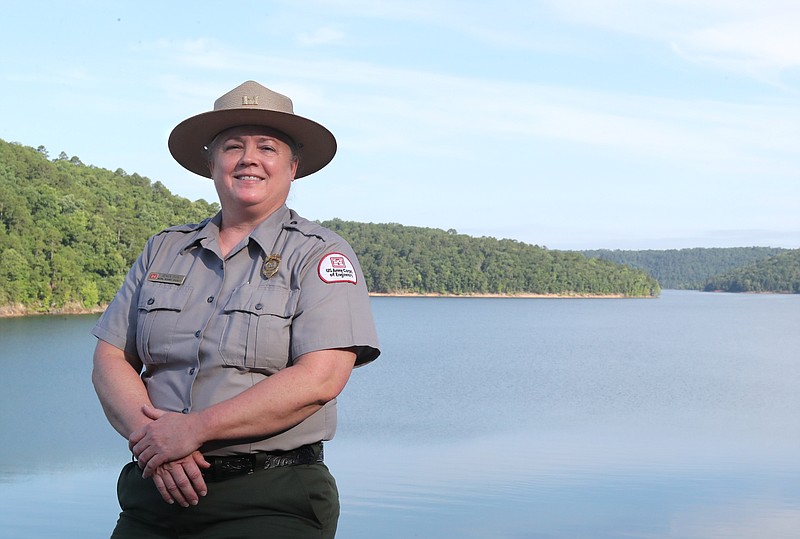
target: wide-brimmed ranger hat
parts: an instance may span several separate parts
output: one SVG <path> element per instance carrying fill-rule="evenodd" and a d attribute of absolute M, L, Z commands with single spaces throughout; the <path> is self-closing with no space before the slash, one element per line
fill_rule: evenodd
<path fill-rule="evenodd" d="M 316 172 L 328 164 L 335 155 L 337 147 L 335 138 L 329 130 L 318 123 L 293 113 L 292 99 L 269 89 L 254 81 L 247 81 L 214 101 L 214 110 L 188 118 L 176 126 L 169 136 L 168 147 L 175 160 L 185 168 L 201 176 L 210 177 L 207 147 L 218 134 L 227 129 L 240 126 L 263 126 L 282 132 L 294 142 L 300 152 L 300 163 L 295 177 L 300 178 Z"/>

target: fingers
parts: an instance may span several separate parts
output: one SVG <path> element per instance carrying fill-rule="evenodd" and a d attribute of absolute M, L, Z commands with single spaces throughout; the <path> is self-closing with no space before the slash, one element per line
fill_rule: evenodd
<path fill-rule="evenodd" d="M 162 498 L 166 503 L 170 504 L 174 504 L 176 500 L 175 499 L 170 492 L 170 487 L 174 492 L 174 480 L 173 483 L 168 489 L 167 484 L 167 478 L 172 481 L 168 475 L 163 478 L 161 474 L 157 474 L 153 477 L 153 481 Z"/>
<path fill-rule="evenodd" d="M 157 456 L 158 451 L 154 444 L 152 437 L 141 436 L 134 444 L 134 434 L 129 440 L 129 446 L 131 451 L 136 458 L 141 469 L 145 469 L 146 465 L 149 472 L 147 476 L 151 475 L 153 470 L 159 465 L 169 461 L 162 454 L 160 458 L 156 457 L 157 462 L 151 464 L 150 460 Z"/>
<path fill-rule="evenodd" d="M 153 481 L 163 500 L 168 503 L 177 503 L 183 507 L 187 507 L 198 504 L 200 497 L 207 495 L 207 489 L 201 472 L 193 458 L 189 457 L 179 461 L 171 462 L 159 467 L 153 475 Z"/>
<path fill-rule="evenodd" d="M 142 413 L 149 418 L 153 420 L 157 420 L 167 412 L 153 407 L 146 404 L 142 406 Z"/>
<path fill-rule="evenodd" d="M 153 476 L 157 469 L 162 465 L 167 463 L 167 457 L 162 454 L 152 454 L 153 452 L 148 449 L 138 456 L 138 464 L 141 469 L 143 469 L 143 477 L 146 478 Z"/>
<path fill-rule="evenodd" d="M 134 432 L 129 436 L 128 441 L 129 450 L 135 455 L 135 447 L 142 439 L 146 433 L 146 429 L 141 429 Z"/>
<path fill-rule="evenodd" d="M 143 439 L 148 431 L 147 430 L 146 426 L 145 426 L 130 434 L 129 439 L 129 449 L 133 452 L 135 445 Z M 156 420 L 165 414 L 166 412 L 155 408 L 149 405 L 143 405 L 141 409 L 142 413 L 151 420 Z"/>
<path fill-rule="evenodd" d="M 129 448 L 139 462 L 139 467 L 146 471 L 146 477 L 151 476 L 155 469 L 162 464 L 182 458 L 189 455 L 195 450 L 199 448 L 202 442 L 193 435 L 192 420 L 188 415 L 161 411 L 146 405 L 141 410 L 152 418 L 151 422 L 129 436 Z"/>
<path fill-rule="evenodd" d="M 198 467 L 203 469 L 207 469 L 211 467 L 211 464 L 205 459 L 203 454 L 199 451 L 194 451 L 191 456 Z"/>
<path fill-rule="evenodd" d="M 201 497 L 207 495 L 207 487 L 197 461 L 197 455 L 204 465 L 203 468 L 207 468 L 211 465 L 204 459 L 199 451 L 195 451 L 192 456 L 193 458 L 192 463 L 195 466 L 188 465 L 184 466 L 184 470 L 191 484 L 194 491 Z"/>

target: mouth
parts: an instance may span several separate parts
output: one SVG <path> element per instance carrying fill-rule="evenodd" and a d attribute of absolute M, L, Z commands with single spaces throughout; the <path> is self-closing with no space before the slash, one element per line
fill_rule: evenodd
<path fill-rule="evenodd" d="M 238 175 L 233 178 L 239 181 L 245 181 L 252 182 L 263 181 L 263 178 L 257 176 L 251 175 Z"/>

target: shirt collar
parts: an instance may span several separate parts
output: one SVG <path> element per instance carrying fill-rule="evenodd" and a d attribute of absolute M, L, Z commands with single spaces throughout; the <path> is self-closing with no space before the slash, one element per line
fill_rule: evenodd
<path fill-rule="evenodd" d="M 256 226 L 249 236 L 259 245 L 264 252 L 270 254 L 276 242 L 277 237 L 286 224 L 290 224 L 294 218 L 290 209 L 284 204 Z M 212 244 L 217 244 L 222 216 L 221 210 L 212 218 L 201 224 L 193 234 L 189 234 L 180 250 L 183 253 L 198 244 L 205 248 L 213 250 Z"/>
<path fill-rule="evenodd" d="M 257 225 L 255 229 L 250 233 L 250 238 L 256 242 L 261 247 L 262 251 L 268 254 L 272 254 L 278 236 L 286 224 L 292 219 L 291 212 L 287 206 L 283 205 L 274 212 L 263 221 Z"/>
<path fill-rule="evenodd" d="M 193 227 L 193 233 L 189 233 L 180 247 L 180 253 L 183 254 L 196 244 L 206 247 L 210 239 L 218 239 L 219 227 L 221 220 L 221 211 L 214 216 L 205 220 L 197 225 L 186 225 Z"/>

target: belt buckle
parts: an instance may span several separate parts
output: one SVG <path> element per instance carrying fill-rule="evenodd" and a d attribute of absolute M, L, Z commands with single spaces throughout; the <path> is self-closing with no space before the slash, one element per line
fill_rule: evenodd
<path fill-rule="evenodd" d="M 255 458 L 251 454 L 231 457 L 215 457 L 211 463 L 212 465 L 206 472 L 210 481 L 221 481 L 239 475 L 252 474 L 255 470 Z"/>

